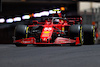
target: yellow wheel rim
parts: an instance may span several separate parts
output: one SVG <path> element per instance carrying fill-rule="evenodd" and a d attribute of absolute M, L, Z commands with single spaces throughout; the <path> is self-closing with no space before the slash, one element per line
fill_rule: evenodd
<path fill-rule="evenodd" d="M 26 39 L 28 37 L 28 33 L 29 27 L 27 27 L 26 30 Z"/>
<path fill-rule="evenodd" d="M 83 38 L 82 29 L 82 25 L 80 28 L 80 43 L 83 44 L 83 39 L 82 36 Z"/>
<path fill-rule="evenodd" d="M 93 26 L 93 43 L 95 43 L 95 26 Z"/>

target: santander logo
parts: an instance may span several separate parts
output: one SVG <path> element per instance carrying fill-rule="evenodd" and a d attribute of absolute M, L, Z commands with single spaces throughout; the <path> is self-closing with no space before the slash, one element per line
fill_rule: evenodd
<path fill-rule="evenodd" d="M 45 31 L 49 31 L 52 30 L 52 27 L 45 27 L 44 29 Z"/>

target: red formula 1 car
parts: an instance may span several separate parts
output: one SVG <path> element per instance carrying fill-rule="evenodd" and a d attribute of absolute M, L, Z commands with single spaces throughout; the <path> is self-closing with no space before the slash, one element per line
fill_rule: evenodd
<path fill-rule="evenodd" d="M 84 41 L 84 37 L 85 38 L 88 36 L 91 38 L 92 38 L 92 40 L 90 39 L 91 41 L 90 42 L 91 44 L 94 43 L 95 35 L 94 37 L 95 33 L 94 35 L 95 30 L 94 32 L 94 27 L 90 26 L 89 28 L 85 25 L 84 24 L 82 29 L 81 22 L 80 20 L 80 24 L 79 26 L 79 22 L 74 21 L 74 22 L 65 18 L 55 17 L 51 17 L 53 18 L 49 18 L 44 21 L 46 22 L 38 22 L 37 20 L 33 20 L 33 24 L 31 25 L 19 25 L 15 27 L 14 37 L 15 37 L 13 42 L 14 42 L 16 46 L 27 46 L 29 44 L 38 45 L 42 45 L 47 44 L 45 45 L 57 44 L 61 45 L 62 44 L 79 45 L 81 46 L 84 42 L 85 44 L 87 40 L 86 39 Z M 84 36 L 83 33 L 87 36 L 83 37 Z M 87 27 L 88 29 L 88 30 L 84 28 Z M 90 35 L 87 35 L 88 32 Z M 82 32 L 83 27 L 84 29 Z M 90 36 L 91 34 L 93 36 Z M 81 19 L 76 19 L 79 20 Z"/>

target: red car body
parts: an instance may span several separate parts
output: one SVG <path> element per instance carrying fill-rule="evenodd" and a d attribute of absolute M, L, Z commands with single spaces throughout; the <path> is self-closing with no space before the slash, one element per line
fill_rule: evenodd
<path fill-rule="evenodd" d="M 77 37 L 74 39 L 73 39 L 66 37 L 60 36 L 61 34 L 64 35 L 65 27 L 67 27 L 65 26 L 70 27 L 72 23 L 74 26 L 75 22 L 75 21 L 79 21 L 81 19 L 79 18 L 72 18 L 72 21 L 70 17 L 68 21 L 67 20 L 62 18 L 63 19 L 59 19 L 58 17 L 59 21 L 57 24 L 54 24 L 54 20 L 53 22 L 52 19 L 49 19 L 49 21 L 47 20 L 44 22 L 39 22 L 35 20 L 33 20 L 33 25 L 28 25 L 27 29 L 28 28 L 38 26 L 42 26 L 43 27 L 42 31 L 40 35 L 40 42 L 37 42 L 35 37 L 27 37 L 22 39 L 14 40 L 14 43 L 29 44 L 37 45 L 40 44 L 68 44 L 75 43 L 75 45 L 81 44 L 80 43 L 79 37 Z M 54 41 L 53 43 L 52 41 L 52 37 L 53 39 L 52 35 L 54 34 L 54 32 L 58 35 Z M 80 21 L 80 25 L 82 22 L 83 21 Z M 41 25 L 36 25 L 39 24 Z"/>

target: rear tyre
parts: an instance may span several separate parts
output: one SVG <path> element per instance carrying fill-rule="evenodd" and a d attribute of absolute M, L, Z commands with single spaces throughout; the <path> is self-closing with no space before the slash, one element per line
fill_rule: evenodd
<path fill-rule="evenodd" d="M 96 43 L 95 42 L 95 37 L 96 39 L 95 32 L 95 26 L 91 25 L 82 25 L 83 31 L 84 44 L 89 45 Z"/>
<path fill-rule="evenodd" d="M 22 38 L 27 38 L 28 36 L 28 31 L 29 27 L 26 25 L 19 25 L 15 27 L 14 36 L 17 38 L 14 40 L 24 39 Z M 15 43 L 16 46 L 28 46 L 20 43 Z"/>
<path fill-rule="evenodd" d="M 82 30 L 82 26 L 78 25 L 71 25 L 69 29 L 69 35 L 71 39 L 76 39 L 74 38 L 79 37 L 80 43 L 79 45 L 78 43 L 78 47 L 79 46 L 83 45 L 83 35 Z M 73 44 L 69 44 L 73 46 L 74 45 L 76 45 L 75 43 L 71 43 Z"/>

